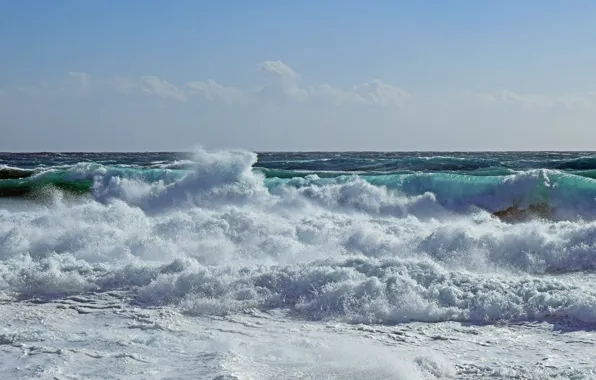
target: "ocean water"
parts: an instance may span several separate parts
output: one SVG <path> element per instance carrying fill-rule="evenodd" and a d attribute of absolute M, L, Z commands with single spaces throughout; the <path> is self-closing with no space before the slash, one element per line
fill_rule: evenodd
<path fill-rule="evenodd" d="M 0 154 L 0 368 L 5 379 L 221 379 L 596 379 L 593 355 L 596 350 L 596 152 L 467 153 L 263 153 L 197 150 L 191 153 L 138 153 Z"/>

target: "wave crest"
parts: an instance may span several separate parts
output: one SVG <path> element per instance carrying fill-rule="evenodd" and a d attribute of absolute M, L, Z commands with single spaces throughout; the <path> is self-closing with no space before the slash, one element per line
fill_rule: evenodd
<path fill-rule="evenodd" d="M 95 163 L 82 163 L 65 167 L 54 167 L 36 172 L 24 178 L 0 180 L 0 196 L 35 194 L 48 186 L 70 193 L 91 195 L 103 203 L 117 198 L 146 210 L 152 210 L 191 206 L 215 207 L 224 204 L 266 203 L 287 205 L 307 202 L 333 210 L 355 211 L 378 215 L 403 217 L 410 214 L 420 217 L 441 217 L 447 213 L 470 214 L 480 209 L 506 219 L 523 219 L 528 216 L 555 220 L 596 219 L 596 180 L 589 177 L 548 169 L 537 169 L 505 175 L 474 175 L 444 172 L 434 173 L 352 174 L 323 172 L 309 174 L 294 172 L 273 172 L 254 167 L 258 162 L 256 153 L 241 151 L 225 151 L 211 152 L 196 150 L 192 163 L 185 161 L 182 168 L 172 169 L 162 162 L 146 167 L 124 166 L 107 166 Z"/>

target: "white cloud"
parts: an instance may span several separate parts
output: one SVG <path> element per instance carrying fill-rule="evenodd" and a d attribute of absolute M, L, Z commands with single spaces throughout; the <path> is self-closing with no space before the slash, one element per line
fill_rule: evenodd
<path fill-rule="evenodd" d="M 346 91 L 328 84 L 322 84 L 317 87 L 310 89 L 310 93 L 318 97 L 323 101 L 336 105 L 349 104 L 366 104 L 367 100 L 361 95 L 356 92 L 352 91 Z"/>
<path fill-rule="evenodd" d="M 325 83 L 317 86 L 305 88 L 300 87 L 299 83 L 301 76 L 295 71 L 287 65 L 280 61 L 266 61 L 258 65 L 259 69 L 269 75 L 270 82 L 264 86 L 261 92 L 276 96 L 284 95 L 295 100 L 302 101 L 325 101 L 334 105 L 353 104 L 364 104 L 379 105 L 389 107 L 399 107 L 403 106 L 404 100 L 410 96 L 405 91 L 378 80 L 356 86 L 348 90 L 344 90 Z"/>
<path fill-rule="evenodd" d="M 354 92 L 360 95 L 370 103 L 386 106 L 390 106 L 403 107 L 404 101 L 410 97 L 410 95 L 401 89 L 389 85 L 379 80 L 375 80 L 370 83 L 366 83 L 355 87 Z"/>
<path fill-rule="evenodd" d="M 519 106 L 526 109 L 548 108 L 561 107 L 573 109 L 578 108 L 591 108 L 596 106 L 596 96 L 588 94 L 584 96 L 574 95 L 551 95 L 529 94 L 520 94 L 506 89 L 500 91 L 489 93 L 469 93 L 470 96 L 478 100 L 483 104 L 488 105 L 508 105 Z"/>
<path fill-rule="evenodd" d="M 258 67 L 261 70 L 266 73 L 281 77 L 287 79 L 288 81 L 292 81 L 296 82 L 300 79 L 300 75 L 298 74 L 292 69 L 281 61 L 265 61 L 259 64 Z"/>
<path fill-rule="evenodd" d="M 506 89 L 493 92 L 466 92 L 462 98 L 461 94 L 443 94 L 442 100 L 429 94 L 415 98 L 403 89 L 384 82 L 378 79 L 345 89 L 327 83 L 302 85 L 302 75 L 283 62 L 268 60 L 257 65 L 258 70 L 264 74 L 264 82 L 254 87 L 244 88 L 223 85 L 212 79 L 188 82 L 181 85 L 175 85 L 156 76 L 97 78 L 85 72 L 69 72 L 64 80 L 52 83 L 42 83 L 35 85 L 19 85 L 9 89 L 0 89 L 4 96 L 14 92 L 32 96 L 37 95 L 68 94 L 76 96 L 100 92 L 114 92 L 123 94 L 142 95 L 159 98 L 167 101 L 184 102 L 191 98 L 197 98 L 215 102 L 220 101 L 229 105 L 238 104 L 251 104 L 256 106 L 260 103 L 320 105 L 326 106 L 363 105 L 391 108 L 402 108 L 411 103 L 417 104 L 437 102 L 448 107 L 452 106 L 459 107 L 474 104 L 495 107 L 519 107 L 523 109 L 559 108 L 578 109 L 596 108 L 596 92 L 580 95 L 569 94 L 564 95 L 522 94 Z"/>
<path fill-rule="evenodd" d="M 186 101 L 186 97 L 184 91 L 164 80 L 162 80 L 155 76 L 143 76 L 140 80 L 140 87 L 143 92 L 160 97 L 164 99 L 169 99 L 178 101 L 182 102 Z"/>
<path fill-rule="evenodd" d="M 300 75 L 281 61 L 266 61 L 259 64 L 258 67 L 265 75 L 266 83 L 255 93 L 267 102 L 281 102 L 286 100 L 302 102 L 309 100 L 309 94 L 307 90 L 299 86 Z"/>
<path fill-rule="evenodd" d="M 211 101 L 221 100 L 229 104 L 237 102 L 249 102 L 315 104 L 340 106 L 345 105 L 375 105 L 387 107 L 402 107 L 407 99 L 411 97 L 408 93 L 401 89 L 390 85 L 378 80 L 356 86 L 350 89 L 342 89 L 326 83 L 306 87 L 300 86 L 301 75 L 281 61 L 264 61 L 256 66 L 264 75 L 265 83 L 253 88 L 240 88 L 221 85 L 213 80 L 191 82 L 185 83 L 186 91 L 191 95 L 199 95 Z"/>
<path fill-rule="evenodd" d="M 208 147 L 239 147 L 262 150 L 324 150 L 328 149 L 367 150 L 565 149 L 590 149 L 590 143 L 596 135 L 588 126 L 596 123 L 596 93 L 559 95 L 529 94 L 508 90 L 481 92 L 417 93 L 414 97 L 401 88 L 381 80 L 373 80 L 360 84 L 314 83 L 282 61 L 265 61 L 252 70 L 256 82 L 253 86 L 242 87 L 198 77 L 177 84 L 156 76 L 118 77 L 96 77 L 85 72 L 72 72 L 55 81 L 0 89 L 0 126 L 4 126 L 4 149 L 50 150 L 59 149 L 129 149 L 156 150 L 183 149 L 198 143 Z"/>
<path fill-rule="evenodd" d="M 170 83 L 155 76 L 143 76 L 139 78 L 129 78 L 117 76 L 106 80 L 96 80 L 105 89 L 123 94 L 142 94 L 157 97 L 166 100 L 170 100 L 180 102 L 186 102 L 186 95 L 184 91 L 178 87 Z"/>
<path fill-rule="evenodd" d="M 209 100 L 222 100 L 228 103 L 240 102 L 246 100 L 246 92 L 234 87 L 227 87 L 219 84 L 213 80 L 203 81 L 189 82 L 185 84 L 186 91 L 193 95 L 198 94 L 203 96 Z"/>
<path fill-rule="evenodd" d="M 107 78 L 96 78 L 85 72 L 69 72 L 66 80 L 54 84 L 27 86 L 18 86 L 13 89 L 23 93 L 34 94 L 69 93 L 73 95 L 80 95 L 92 92 L 114 92 L 122 94 L 138 95 L 142 94 L 170 101 L 184 102 L 191 97 L 197 97 L 212 101 L 221 101 L 228 104 L 256 104 L 260 103 L 289 104 L 310 104 L 331 106 L 354 105 L 373 105 L 391 108 L 402 107 L 410 95 L 403 90 L 378 80 L 358 85 L 348 89 L 344 89 L 325 83 L 317 85 L 301 86 L 301 75 L 281 61 L 265 61 L 257 65 L 259 71 L 265 74 L 263 84 L 250 88 L 242 88 L 221 85 L 214 80 L 191 81 L 179 86 L 154 76 L 144 76 L 137 78 L 117 77 Z"/>
<path fill-rule="evenodd" d="M 75 96 L 97 93 L 107 94 L 114 93 L 129 95 L 142 95 L 182 103 L 190 99 L 200 99 L 232 105 L 239 104 L 249 104 L 256 107 L 260 104 L 311 105 L 334 107 L 345 106 L 375 106 L 390 109 L 404 108 L 411 104 L 417 109 L 432 107 L 433 102 L 443 108 L 458 108 L 470 106 L 515 107 L 529 110 L 547 108 L 587 109 L 596 107 L 596 93 L 581 95 L 556 95 L 522 94 L 506 89 L 493 92 L 473 92 L 444 94 L 439 97 L 427 94 L 414 97 L 404 90 L 384 82 L 378 79 L 348 88 L 341 88 L 327 83 L 302 85 L 302 75 L 283 62 L 278 61 L 265 61 L 257 65 L 258 70 L 264 74 L 264 82 L 254 87 L 244 88 L 223 85 L 211 79 L 187 82 L 181 85 L 176 85 L 156 76 L 97 78 L 85 72 L 69 72 L 65 79 L 52 83 L 41 83 L 37 85 L 21 85 L 8 89 L 0 89 L 6 97 L 9 93 L 14 92 L 32 96 L 36 95 L 69 94 Z"/>

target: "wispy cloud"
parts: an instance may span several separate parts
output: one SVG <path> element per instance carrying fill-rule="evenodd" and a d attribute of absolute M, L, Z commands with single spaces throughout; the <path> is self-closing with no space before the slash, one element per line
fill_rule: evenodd
<path fill-rule="evenodd" d="M 155 76 L 142 76 L 139 82 L 139 86 L 142 91 L 148 94 L 156 96 L 165 99 L 169 99 L 182 102 L 186 101 L 186 96 L 183 90 L 171 84 L 170 83 Z"/>
<path fill-rule="evenodd" d="M 548 149 L 589 149 L 594 136 L 588 126 L 596 122 L 596 93 L 528 94 L 512 90 L 484 91 L 417 92 L 413 94 L 395 84 L 375 78 L 362 83 L 337 85 L 324 81 L 317 83 L 284 62 L 271 60 L 260 63 L 246 70 L 254 79 L 252 87 L 197 77 L 177 83 L 157 76 L 99 77 L 86 72 L 70 72 L 55 80 L 0 89 L 0 124 L 5 126 L 5 149 L 47 149 L 118 147 L 125 149 L 178 149 L 197 142 L 213 147 L 238 146 L 261 150 L 310 150 L 314 149 L 385 150 Z"/>
<path fill-rule="evenodd" d="M 487 93 L 467 93 L 470 97 L 477 100 L 486 105 L 503 105 L 518 106 L 527 109 L 562 107 L 571 109 L 578 108 L 592 108 L 596 106 L 596 97 L 594 94 L 576 95 L 567 94 L 559 95 L 522 94 L 505 89 L 500 91 Z"/>
<path fill-rule="evenodd" d="M 246 92 L 234 87 L 227 87 L 217 83 L 213 80 L 203 81 L 189 82 L 185 84 L 185 91 L 190 95 L 196 95 L 201 96 L 211 101 L 222 100 L 229 104 L 246 101 L 247 97 Z"/>
<path fill-rule="evenodd" d="M 259 64 L 258 68 L 264 72 L 283 78 L 293 82 L 300 79 L 300 75 L 291 68 L 279 60 L 275 61 L 265 61 Z"/>
<path fill-rule="evenodd" d="M 213 101 L 222 99 L 227 102 L 236 101 L 251 101 L 270 102 L 321 103 L 329 105 L 362 104 L 376 105 L 388 107 L 402 107 L 407 99 L 411 97 L 406 91 L 378 80 L 358 85 L 348 89 L 344 89 L 325 83 L 307 86 L 301 84 L 302 76 L 292 68 L 281 61 L 264 61 L 256 66 L 263 75 L 264 83 L 259 86 L 245 89 L 220 85 L 214 79 L 203 82 L 191 82 L 186 85 L 208 99 Z"/>
<path fill-rule="evenodd" d="M 390 109 L 400 109 L 412 104 L 430 104 L 438 99 L 441 104 L 449 106 L 468 106 L 519 107 L 527 110 L 559 107 L 571 109 L 586 108 L 596 108 L 596 94 L 578 94 L 557 95 L 523 94 L 506 89 L 492 92 L 473 92 L 445 94 L 440 98 L 432 94 L 419 94 L 415 96 L 401 88 L 378 79 L 344 88 L 327 83 L 313 84 L 305 84 L 306 80 L 294 69 L 280 60 L 267 60 L 256 65 L 261 83 L 252 87 L 246 88 L 224 85 L 213 79 L 191 81 L 177 85 L 155 76 L 97 78 L 86 72 L 69 72 L 66 78 L 59 82 L 16 86 L 11 89 L 2 89 L 5 96 L 12 91 L 33 96 L 38 95 L 66 94 L 77 95 L 100 93 L 115 93 L 151 97 L 165 101 L 182 103 L 193 100 L 200 100 L 231 105 L 243 104 L 256 106 L 268 104 L 289 105 L 319 105 L 332 107 L 347 106 L 372 106 Z"/>

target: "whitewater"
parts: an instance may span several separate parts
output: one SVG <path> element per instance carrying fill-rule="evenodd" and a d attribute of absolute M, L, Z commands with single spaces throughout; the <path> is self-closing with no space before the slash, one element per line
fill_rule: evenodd
<path fill-rule="evenodd" d="M 59 153 L 0 154 L 0 370 L 4 379 L 396 379 L 595 379 L 596 367 L 592 359 L 596 346 L 596 154 L 588 152 L 448 153 L 256 153 L 238 150 L 210 151 L 199 149 L 191 153 Z"/>

